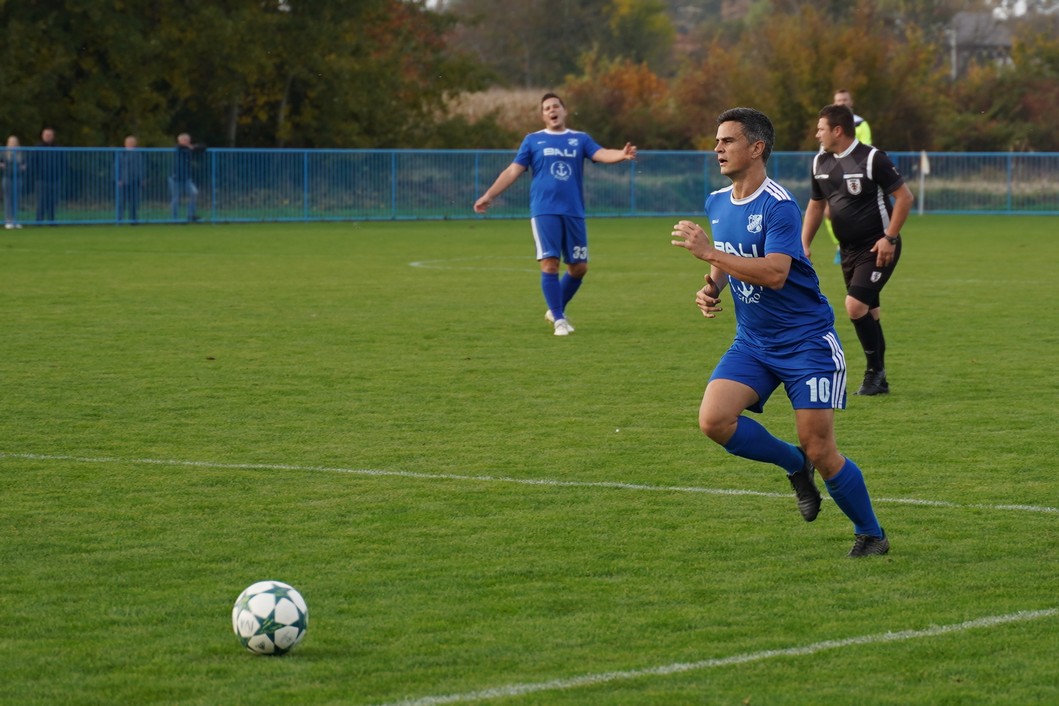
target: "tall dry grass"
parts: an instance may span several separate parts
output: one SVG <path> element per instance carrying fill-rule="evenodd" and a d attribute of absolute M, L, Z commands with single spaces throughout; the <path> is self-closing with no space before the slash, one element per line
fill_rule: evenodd
<path fill-rule="evenodd" d="M 500 126 L 522 134 L 542 128 L 539 107 L 541 97 L 548 89 L 526 88 L 504 88 L 494 87 L 484 91 L 461 94 L 450 102 L 449 109 L 452 114 L 464 116 L 470 122 L 476 122 L 490 113 L 496 111 Z"/>

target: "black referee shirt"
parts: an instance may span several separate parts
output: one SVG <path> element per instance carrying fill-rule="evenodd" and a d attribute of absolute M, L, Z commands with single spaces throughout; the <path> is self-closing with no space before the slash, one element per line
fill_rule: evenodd
<path fill-rule="evenodd" d="M 864 246 L 871 247 L 882 236 L 890 221 L 893 205 L 889 195 L 905 182 L 885 152 L 871 146 L 855 141 L 847 151 L 839 155 L 821 151 L 814 157 L 811 199 L 815 200 L 828 199 L 832 226 L 836 237 L 843 248 L 855 250 Z"/>

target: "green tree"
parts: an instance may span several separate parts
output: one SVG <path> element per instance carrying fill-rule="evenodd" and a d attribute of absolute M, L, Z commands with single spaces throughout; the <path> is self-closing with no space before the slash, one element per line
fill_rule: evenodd
<path fill-rule="evenodd" d="M 454 35 L 454 42 L 466 48 L 495 71 L 496 77 L 503 85 L 527 87 L 553 87 L 561 85 L 566 76 L 577 72 L 582 55 L 606 40 L 609 30 L 607 23 L 608 9 L 612 0 L 451 0 L 449 5 L 459 19 L 459 26 Z"/>
<path fill-rule="evenodd" d="M 446 44 L 455 17 L 429 10 L 423 0 L 328 0 L 269 2 L 259 0 L 101 0 L 92 4 L 74 0 L 0 0 L 0 83 L 5 91 L 0 120 L 26 139 L 37 134 L 44 123 L 55 125 L 65 145 L 118 144 L 124 134 L 137 131 L 145 144 L 172 144 L 173 135 L 185 130 L 213 145 L 364 147 L 412 147 L 438 141 L 433 126 L 448 96 L 484 85 L 486 74 L 475 62 Z"/>
<path fill-rule="evenodd" d="M 676 33 L 672 22 L 666 12 L 666 4 L 661 0 L 611 0 L 608 23 L 611 35 L 604 49 L 609 57 L 646 65 L 657 73 L 667 73 L 673 64 L 673 44 Z"/>
<path fill-rule="evenodd" d="M 131 130 L 160 134 L 164 124 L 162 101 L 154 87 L 157 67 L 151 63 L 157 53 L 150 37 L 155 20 L 150 3 L 10 2 L 0 2 L 0 42 L 3 54 L 0 71 L 4 99 L 0 111 L 0 119 L 15 132 L 35 136 L 45 124 L 55 126 L 62 144 L 113 144 Z"/>

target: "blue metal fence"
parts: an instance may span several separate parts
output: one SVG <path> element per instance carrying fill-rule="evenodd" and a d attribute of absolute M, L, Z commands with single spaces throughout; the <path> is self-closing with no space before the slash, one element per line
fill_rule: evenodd
<path fill-rule="evenodd" d="M 137 149 L 138 162 L 121 148 L 23 148 L 2 151 L 3 191 L 6 221 L 10 224 L 184 223 L 193 215 L 204 222 L 329 221 L 480 218 L 472 209 L 474 201 L 510 162 L 515 153 L 503 150 L 302 150 L 212 149 L 195 155 L 191 174 L 197 193 L 171 181 L 174 149 Z M 918 199 L 917 207 L 921 213 L 1036 214 L 1059 215 L 1059 153 L 894 153 L 890 154 Z M 590 216 L 692 215 L 701 212 L 706 194 L 729 183 L 719 172 L 712 152 L 641 151 L 637 161 L 618 165 L 591 165 L 586 170 L 585 191 Z M 769 174 L 789 188 L 803 205 L 809 198 L 811 152 L 775 152 L 768 163 Z M 522 178 L 499 199 L 490 211 L 490 217 L 527 217 L 529 177 Z"/>

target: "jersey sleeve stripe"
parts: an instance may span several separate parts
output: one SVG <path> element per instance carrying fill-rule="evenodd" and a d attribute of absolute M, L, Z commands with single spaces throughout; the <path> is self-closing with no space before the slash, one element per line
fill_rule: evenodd
<path fill-rule="evenodd" d="M 769 178 L 766 183 L 765 188 L 768 193 L 773 196 L 776 200 L 780 201 L 793 200 L 790 194 L 786 189 L 776 182 Z"/>

